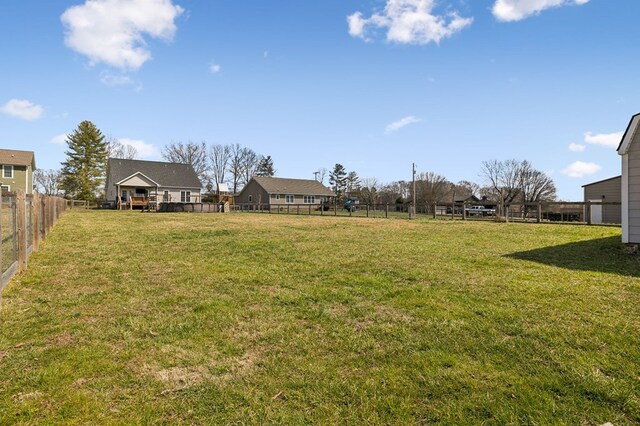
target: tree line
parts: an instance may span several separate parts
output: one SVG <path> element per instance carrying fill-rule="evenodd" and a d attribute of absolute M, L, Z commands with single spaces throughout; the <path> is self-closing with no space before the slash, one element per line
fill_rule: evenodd
<path fill-rule="evenodd" d="M 557 188 L 549 175 L 537 169 L 527 160 L 491 160 L 481 162 L 481 184 L 465 180 L 454 183 L 436 172 L 420 172 L 415 175 L 415 202 L 420 205 L 451 201 L 456 197 L 468 197 L 475 196 L 498 204 L 523 203 L 534 203 L 540 201 L 555 201 Z M 61 193 L 70 198 L 94 201 L 103 193 L 106 176 L 107 158 L 139 159 L 139 154 L 135 148 L 103 135 L 101 131 L 90 121 L 83 121 L 67 138 L 66 158 L 60 170 L 35 170 L 34 180 L 40 192 L 50 195 L 57 195 Z M 237 193 L 253 176 L 274 176 L 276 172 L 272 156 L 265 156 L 239 144 L 216 144 L 209 146 L 203 141 L 198 142 L 173 142 L 163 148 L 161 155 L 165 161 L 191 164 L 203 185 L 209 192 L 217 190 L 220 184 L 228 184 L 232 192 Z M 323 182 L 328 177 L 328 183 L 339 202 L 349 197 L 357 197 L 365 204 L 403 204 L 413 200 L 413 182 L 401 180 L 383 184 L 375 177 L 361 179 L 355 171 L 348 171 L 341 163 L 336 163 L 331 171 L 322 168 L 315 172 L 316 180 Z"/>
<path fill-rule="evenodd" d="M 139 159 L 139 154 L 135 147 L 121 143 L 116 139 L 105 136 L 91 121 L 83 121 L 67 138 L 66 159 L 59 170 L 43 170 L 39 169 L 34 172 L 34 182 L 40 192 L 49 195 L 63 195 L 69 198 L 96 201 L 103 194 L 106 177 L 107 159 L 116 158 L 132 160 Z M 217 144 L 209 146 L 204 142 L 190 142 L 175 142 L 165 146 L 161 153 L 164 160 L 170 162 L 191 164 L 204 187 L 209 191 L 214 191 L 223 183 L 229 184 L 231 191 L 236 193 L 254 176 L 275 176 L 274 160 L 269 155 L 264 156 L 247 147 L 236 144 Z"/>
<path fill-rule="evenodd" d="M 474 196 L 481 200 L 497 204 L 526 203 L 533 203 L 541 201 L 553 201 L 557 199 L 556 187 L 551 177 L 543 171 L 538 170 L 527 160 L 521 161 L 515 159 L 482 161 L 480 174 L 481 184 L 467 180 L 463 180 L 456 183 L 450 181 L 446 177 L 434 172 L 418 172 L 415 177 L 415 198 L 418 205 L 431 205 L 435 203 L 451 203 L 455 198 L 462 199 Z M 363 204 L 403 204 L 413 202 L 413 181 L 400 180 L 384 184 L 374 177 L 360 179 L 355 171 L 347 172 L 344 166 L 338 163 L 329 174 L 329 184 L 339 201 L 349 197 L 357 197 Z M 320 169 L 316 174 L 318 180 L 324 183 L 325 169 Z"/>

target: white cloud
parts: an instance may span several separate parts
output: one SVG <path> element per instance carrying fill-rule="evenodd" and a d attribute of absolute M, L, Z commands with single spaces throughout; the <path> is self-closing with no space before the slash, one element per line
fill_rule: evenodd
<path fill-rule="evenodd" d="M 392 133 L 408 125 L 421 122 L 422 120 L 417 118 L 413 116 L 407 116 L 388 125 L 385 129 L 385 133 L 388 134 Z"/>
<path fill-rule="evenodd" d="M 584 5 L 591 0 L 496 0 L 492 9 L 493 14 L 498 20 L 508 22 L 521 20 L 533 15 L 536 15 L 549 8 L 571 5 Z"/>
<path fill-rule="evenodd" d="M 473 18 L 462 18 L 455 11 L 442 15 L 434 14 L 435 0 L 387 0 L 383 13 L 375 13 L 367 18 L 359 11 L 347 17 L 347 21 L 350 35 L 368 41 L 367 32 L 368 27 L 387 29 L 386 37 L 388 41 L 404 44 L 427 44 L 431 42 L 439 43 L 443 39 L 451 36 L 473 23 Z"/>
<path fill-rule="evenodd" d="M 210 72 L 216 74 L 214 73 L 219 73 L 221 70 L 221 66 L 218 64 L 211 64 L 209 68 Z"/>
<path fill-rule="evenodd" d="M 108 86 L 122 86 L 131 85 L 135 82 L 127 75 L 125 74 L 113 74 L 107 71 L 103 71 L 100 76 L 100 81 L 104 84 Z"/>
<path fill-rule="evenodd" d="M 8 115 L 30 121 L 37 119 L 41 116 L 44 110 L 42 106 L 34 104 L 28 100 L 12 99 L 0 108 L 0 111 Z"/>
<path fill-rule="evenodd" d="M 268 58 L 269 52 L 265 50 L 263 53 L 263 56 L 265 59 Z"/>
<path fill-rule="evenodd" d="M 141 140 L 137 140 L 126 138 L 118 138 L 118 142 L 123 145 L 131 146 L 135 148 L 140 157 L 144 158 L 155 157 L 159 156 L 159 152 L 156 147 Z"/>
<path fill-rule="evenodd" d="M 68 134 L 60 134 L 58 135 L 53 137 L 50 142 L 57 145 L 62 145 L 66 144 Z"/>
<path fill-rule="evenodd" d="M 569 150 L 573 152 L 584 152 L 586 148 L 586 146 L 582 144 L 571 143 L 569 146 Z"/>
<path fill-rule="evenodd" d="M 606 147 L 611 148 L 617 148 L 623 136 L 624 132 L 617 132 L 606 134 L 594 134 L 590 132 L 586 132 L 584 136 L 585 136 L 585 142 L 589 144 L 597 145 Z"/>
<path fill-rule="evenodd" d="M 145 40 L 144 35 L 171 42 L 177 29 L 174 20 L 183 13 L 184 9 L 168 0 L 86 0 L 84 4 L 68 8 L 60 18 L 66 29 L 65 44 L 72 49 L 88 57 L 92 65 L 101 62 L 122 69 L 136 70 L 152 57 Z"/>
<path fill-rule="evenodd" d="M 594 174 L 601 170 L 601 166 L 597 164 L 577 161 L 568 166 L 567 168 L 561 170 L 561 173 L 573 178 L 580 178 Z"/>

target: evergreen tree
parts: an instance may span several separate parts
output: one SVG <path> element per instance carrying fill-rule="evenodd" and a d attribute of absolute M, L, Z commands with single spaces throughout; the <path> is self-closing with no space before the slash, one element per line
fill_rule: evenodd
<path fill-rule="evenodd" d="M 67 138 L 68 149 L 66 152 L 67 160 L 62 163 L 61 180 L 60 188 L 64 191 L 66 197 L 90 201 L 95 201 L 98 193 L 104 184 L 106 166 L 108 151 L 108 143 L 98 128 L 91 121 L 83 121 L 78 126 Z"/>
<path fill-rule="evenodd" d="M 333 171 L 331 171 L 329 177 L 329 181 L 331 188 L 335 193 L 337 198 L 340 199 L 343 197 L 346 188 L 347 178 L 347 174 L 346 170 L 342 164 L 336 163 L 334 167 Z"/>
<path fill-rule="evenodd" d="M 270 156 L 266 156 L 261 159 L 258 165 L 256 173 L 257 176 L 264 176 L 271 177 L 275 175 L 275 172 L 273 160 Z"/>

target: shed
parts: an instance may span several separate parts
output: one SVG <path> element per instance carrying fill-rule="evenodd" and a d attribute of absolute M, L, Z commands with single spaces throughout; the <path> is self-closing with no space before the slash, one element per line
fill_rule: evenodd
<path fill-rule="evenodd" d="M 622 159 L 621 195 L 622 205 L 622 243 L 640 244 L 640 134 L 637 132 L 640 124 L 640 114 L 636 114 L 631 119 L 617 150 Z"/>
<path fill-rule="evenodd" d="M 622 176 L 614 177 L 583 185 L 584 195 L 584 202 L 599 203 L 590 205 L 590 213 L 591 223 L 595 224 L 604 223 L 620 224 L 622 215 L 621 210 L 621 205 L 601 204 L 604 203 L 621 203 L 621 188 Z"/>

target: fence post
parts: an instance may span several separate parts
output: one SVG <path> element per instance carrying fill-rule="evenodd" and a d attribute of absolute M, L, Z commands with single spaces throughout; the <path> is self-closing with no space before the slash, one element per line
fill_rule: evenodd
<path fill-rule="evenodd" d="M 591 209 L 591 201 L 589 200 L 587 200 L 585 209 L 585 213 L 587 225 L 591 225 L 592 224 Z"/>
<path fill-rule="evenodd" d="M 505 205 L 505 222 L 509 222 L 510 207 L 509 205 Z"/>
<path fill-rule="evenodd" d="M 337 200 L 334 200 L 334 216 L 337 216 Z"/>
<path fill-rule="evenodd" d="M 2 236 L 4 231 L 3 228 L 3 212 L 4 208 L 3 207 L 2 192 L 0 189 L 0 302 L 1 300 L 1 293 L 3 286 L 2 280 L 2 276 L 4 271 L 1 269 L 3 269 L 1 265 L 3 265 L 3 254 L 1 254 L 5 251 L 1 249 L 3 244 L 2 241 Z"/>
<path fill-rule="evenodd" d="M 388 218 L 389 209 L 389 205 L 388 202 L 385 206 L 385 218 Z"/>
<path fill-rule="evenodd" d="M 16 193 L 17 225 L 18 253 L 18 265 L 19 271 L 25 271 L 27 264 L 27 245 L 26 218 L 26 197 L 24 192 L 19 189 Z"/>
<path fill-rule="evenodd" d="M 538 201 L 537 208 L 537 223 L 541 223 L 542 221 L 542 202 L 540 201 Z"/>
<path fill-rule="evenodd" d="M 462 207 L 462 219 L 465 220 L 466 220 L 466 203 L 463 202 Z"/>
<path fill-rule="evenodd" d="M 38 248 L 39 241 L 38 234 L 38 230 L 39 216 L 38 211 L 39 203 L 38 205 L 39 200 L 39 196 L 37 193 L 33 193 L 31 201 L 31 206 L 30 206 L 32 214 L 31 213 L 32 222 L 31 226 L 32 232 L 32 245 L 34 253 Z"/>
<path fill-rule="evenodd" d="M 367 204 L 366 207 L 366 216 L 368 219 L 369 215 L 369 204 Z"/>

